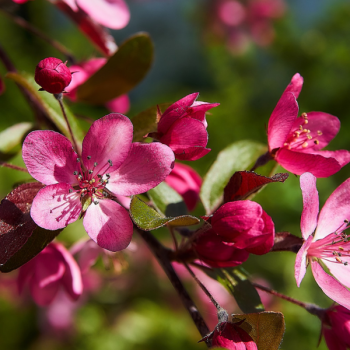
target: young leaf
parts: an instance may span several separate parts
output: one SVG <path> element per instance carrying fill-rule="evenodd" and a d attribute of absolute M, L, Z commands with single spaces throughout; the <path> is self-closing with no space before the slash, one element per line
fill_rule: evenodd
<path fill-rule="evenodd" d="M 27 133 L 32 129 L 33 125 L 32 123 L 24 122 L 22 123 L 16 124 L 6 129 L 0 133 L 0 160 L 6 160 L 12 157 L 20 150 L 20 146 Z"/>
<path fill-rule="evenodd" d="M 37 226 L 32 219 L 30 215 L 30 210 L 32 202 L 36 194 L 44 186 L 38 182 L 33 182 L 20 185 L 15 189 L 2 200 L 0 206 L 0 271 L 4 272 L 8 272 L 19 267 L 36 255 L 56 236 L 62 230 L 54 231 L 47 231 Z"/>
<path fill-rule="evenodd" d="M 271 177 L 266 177 L 255 173 L 250 171 L 240 171 L 234 173 L 224 190 L 224 203 L 232 201 L 241 200 L 245 199 L 257 192 L 265 185 L 272 182 L 283 182 L 290 176 L 286 173 L 280 173 L 275 175 Z"/>
<path fill-rule="evenodd" d="M 70 139 L 70 134 L 68 129 L 67 124 L 63 116 L 58 102 L 53 95 L 44 91 L 38 91 L 39 85 L 35 82 L 33 77 L 27 74 L 22 74 L 10 72 L 6 74 L 6 77 L 11 79 L 25 88 L 40 105 L 46 114 L 57 127 L 66 137 Z M 78 144 L 81 144 L 84 137 L 84 133 L 77 122 L 75 117 L 65 105 L 66 114 L 74 135 Z"/>
<path fill-rule="evenodd" d="M 207 268 L 203 270 L 207 275 L 221 283 L 234 297 L 238 305 L 242 311 L 247 313 L 252 312 L 258 312 L 264 310 L 264 308 L 261 302 L 259 295 L 254 287 L 249 280 L 245 272 L 242 268 L 236 267 L 234 268 L 215 268 L 209 269 Z"/>
<path fill-rule="evenodd" d="M 283 314 L 279 312 L 261 312 L 257 313 L 253 313 L 240 315 L 232 314 L 232 323 L 243 321 L 245 321 L 239 326 L 248 333 L 255 342 L 259 350 L 277 350 L 279 347 L 282 341 L 285 329 L 285 325 L 284 318 Z"/>
<path fill-rule="evenodd" d="M 165 217 L 150 207 L 144 202 L 136 196 L 133 196 L 131 201 L 130 208 L 130 214 L 132 219 L 137 226 L 141 229 L 147 231 L 153 230 L 168 224 L 172 226 L 187 226 L 199 224 L 200 220 L 194 216 L 186 215 L 175 217 Z"/>
<path fill-rule="evenodd" d="M 177 192 L 164 182 L 162 182 L 157 186 L 147 192 L 149 196 L 156 208 L 159 212 L 168 216 L 174 217 L 187 214 L 187 209 L 186 205 L 183 200 L 183 199 Z"/>
<path fill-rule="evenodd" d="M 88 80 L 78 87 L 77 94 L 79 100 L 94 104 L 103 104 L 119 96 L 128 92 L 138 84 L 144 77 L 150 68 L 153 60 L 153 44 L 148 34 L 144 33 L 140 33 L 131 37 L 121 45 L 114 55 L 110 57 L 105 65 L 88 79 Z"/>
<path fill-rule="evenodd" d="M 220 204 L 222 202 L 224 189 L 234 172 L 244 170 L 250 166 L 260 155 L 266 152 L 267 148 L 262 144 L 252 141 L 247 140 L 241 141 L 232 144 L 219 153 L 218 157 L 209 170 L 204 179 L 200 194 L 201 199 L 207 214 L 211 214 Z"/>

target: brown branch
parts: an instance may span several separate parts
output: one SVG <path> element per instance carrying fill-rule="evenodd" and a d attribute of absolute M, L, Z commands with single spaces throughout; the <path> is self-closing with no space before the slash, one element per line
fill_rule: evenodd
<path fill-rule="evenodd" d="M 20 167 L 15 165 L 0 161 L 0 167 L 6 167 L 14 170 L 18 170 L 19 171 L 28 173 L 28 170 L 26 168 Z"/>

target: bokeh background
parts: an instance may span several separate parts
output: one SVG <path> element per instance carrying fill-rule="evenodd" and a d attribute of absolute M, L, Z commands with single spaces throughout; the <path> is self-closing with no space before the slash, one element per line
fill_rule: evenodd
<path fill-rule="evenodd" d="M 271 22 L 274 32 L 273 40 L 264 46 L 258 44 L 248 35 L 243 49 L 230 44 L 215 12 L 215 0 L 128 0 L 131 17 L 128 27 L 112 33 L 118 44 L 136 32 L 144 31 L 149 33 L 155 45 L 155 59 L 151 70 L 144 80 L 129 94 L 131 102 L 130 116 L 156 104 L 175 101 L 192 92 L 200 92 L 200 100 L 221 103 L 208 116 L 209 146 L 212 150 L 206 157 L 190 163 L 203 177 L 221 149 L 238 140 L 249 139 L 266 143 L 266 127 L 269 117 L 279 98 L 293 75 L 298 71 L 304 78 L 304 87 L 298 100 L 301 112 L 322 111 L 335 115 L 340 119 L 342 126 L 338 136 L 331 142 L 329 149 L 350 149 L 350 3 L 345 0 L 285 0 L 285 13 Z M 18 296 L 14 280 L 17 272 L 0 275 L 0 349 L 8 350 L 25 349 L 82 349 L 87 350 L 132 349 L 205 349 L 205 344 L 196 344 L 200 336 L 170 285 L 143 243 L 135 237 L 132 247 L 125 252 L 117 254 L 114 268 L 106 270 L 102 261 L 98 261 L 99 277 L 91 284 L 95 286 L 74 309 L 72 326 L 60 329 L 49 323 L 49 310 L 35 306 L 28 296 Z M 322 294 L 309 270 L 299 289 L 294 279 L 294 253 L 272 253 L 265 256 L 251 256 L 243 266 L 254 278 L 263 278 L 274 289 L 300 300 L 328 307 L 333 302 Z M 35 0 L 19 6 L 16 13 L 68 47 L 80 59 L 86 59 L 97 54 L 92 45 L 63 14 L 45 0 Z M 275 221 L 276 231 L 287 231 L 300 236 L 301 195 L 298 178 L 292 175 L 284 184 L 272 184 L 254 198 Z M 34 72 L 36 64 L 45 57 L 52 56 L 64 59 L 61 54 L 40 39 L 20 28 L 0 13 L 0 42 L 19 71 Z M 280 300 L 268 299 L 266 309 L 284 312 L 286 322 L 286 332 L 280 349 L 316 349 L 320 332 L 320 321 L 296 306 Z M 0 132 L 15 123 L 33 120 L 33 114 L 13 82 L 4 78 L 6 70 L 0 63 L 0 76 L 6 84 L 6 90 L 0 97 Z M 338 185 L 350 176 L 349 164 L 334 176 L 317 181 L 321 205 Z M 12 170 L 0 168 L 0 198 L 4 197 L 17 182 L 28 179 L 28 175 L 19 174 Z M 199 304 L 204 317 L 211 325 L 215 324 L 215 311 L 208 306 L 186 274 L 179 271 L 190 291 Z M 69 245 L 86 234 L 79 221 L 67 229 L 58 237 Z M 96 119 L 108 113 L 104 108 L 76 104 L 71 106 L 74 112 Z M 229 312 L 239 312 L 233 299 L 227 295 L 222 297 Z M 59 320 L 62 316 L 63 306 L 58 305 L 51 315 Z M 23 165 L 20 154 L 11 160 L 14 164 Z M 157 235 L 165 241 L 168 235 L 160 229 Z M 224 294 L 221 289 L 213 284 L 213 293 Z M 203 215 L 203 208 L 200 204 L 194 214 Z M 319 350 L 328 349 L 322 339 Z"/>

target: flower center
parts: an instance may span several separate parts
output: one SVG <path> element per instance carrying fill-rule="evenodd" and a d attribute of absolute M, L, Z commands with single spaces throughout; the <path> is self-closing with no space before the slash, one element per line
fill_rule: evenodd
<path fill-rule="evenodd" d="M 322 135 L 322 131 L 318 130 L 317 129 L 316 136 L 312 136 L 311 130 L 307 128 L 308 121 L 308 117 L 306 113 L 302 113 L 301 118 L 302 120 L 298 127 L 291 131 L 287 138 L 285 144 L 284 142 L 284 147 L 287 147 L 290 151 L 290 149 L 303 150 L 314 147 L 314 146 L 319 144 L 317 137 Z"/>

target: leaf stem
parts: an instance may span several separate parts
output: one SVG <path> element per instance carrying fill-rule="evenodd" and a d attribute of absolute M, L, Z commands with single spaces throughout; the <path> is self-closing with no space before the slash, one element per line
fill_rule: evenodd
<path fill-rule="evenodd" d="M 0 162 L 0 167 L 5 167 L 15 170 L 23 172 L 28 173 L 28 170 L 25 168 L 21 167 L 11 164 L 1 161 Z"/>
<path fill-rule="evenodd" d="M 259 167 L 264 165 L 271 160 L 273 160 L 273 158 L 269 152 L 269 151 L 259 157 L 253 166 L 249 171 L 254 171 Z"/>

